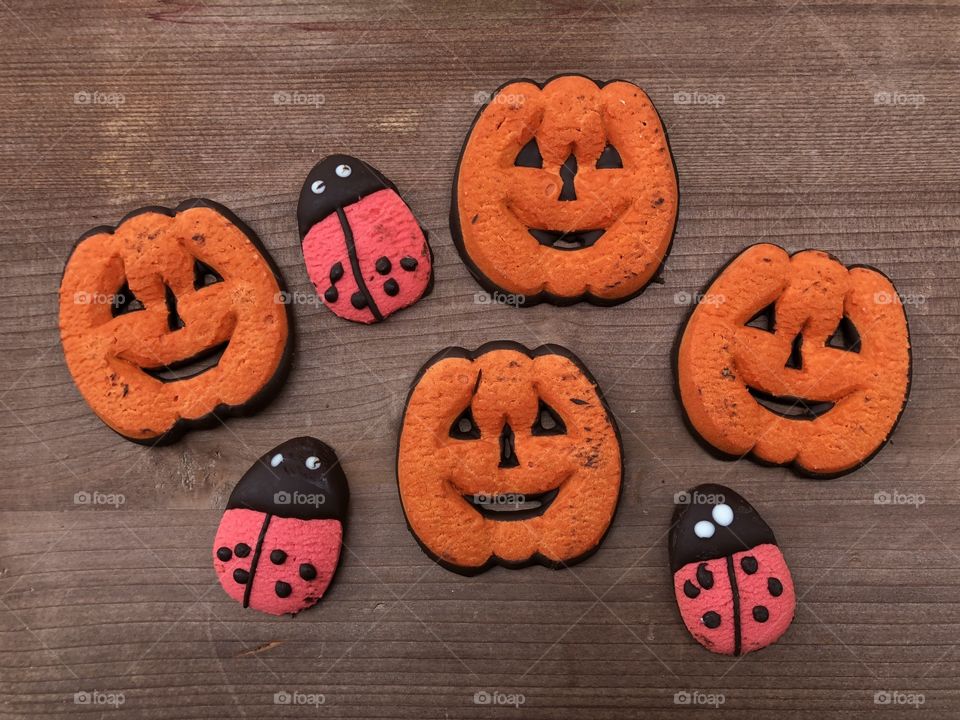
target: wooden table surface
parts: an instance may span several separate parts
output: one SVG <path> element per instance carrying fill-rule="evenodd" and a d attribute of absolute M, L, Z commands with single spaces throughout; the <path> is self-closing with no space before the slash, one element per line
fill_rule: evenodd
<path fill-rule="evenodd" d="M 0 0 L 0 349 L 5 360 L 0 368 L 0 717 L 268 718 L 721 718 L 960 717 L 960 492 L 958 486 L 960 275 L 958 224 L 960 6 L 956 3 L 700 2 L 485 2 L 472 5 L 363 0 L 335 5 L 208 1 L 76 2 Z M 259 233 L 294 290 L 311 295 L 296 233 L 295 203 L 304 174 L 322 155 L 343 150 L 374 163 L 398 184 L 430 233 L 436 258 L 436 289 L 427 299 L 376 327 L 353 326 L 310 302 L 296 305 L 296 355 L 288 382 L 265 411 L 155 450 L 123 441 L 94 416 L 71 383 L 57 335 L 57 287 L 69 247 L 88 227 L 113 223 L 133 208 L 204 195 L 228 205 Z M 679 224 L 661 284 L 618 308 L 540 306 L 524 310 L 475 303 L 476 286 L 452 246 L 447 217 L 456 158 L 481 96 L 514 76 L 538 79 L 569 71 L 635 81 L 649 92 L 668 128 L 681 185 Z M 691 294 L 742 247 L 760 241 L 828 250 L 847 263 L 870 263 L 891 276 L 907 302 L 914 356 L 913 393 L 894 440 L 865 468 L 842 479 L 816 483 L 775 468 L 712 459 L 686 431 L 671 386 L 670 350 Z M 616 523 L 597 555 L 568 571 L 495 569 L 471 579 L 448 573 L 424 556 L 404 526 L 394 474 L 395 440 L 405 392 L 416 370 L 436 349 L 497 339 L 565 344 L 582 357 L 604 388 L 625 438 L 626 482 Z M 209 561 L 213 534 L 231 486 L 258 455 L 291 436 L 310 433 L 337 447 L 352 487 L 351 525 L 341 571 L 327 600 L 293 620 L 245 611 L 220 590 Z M 676 492 L 707 480 L 728 483 L 751 499 L 775 529 L 799 588 L 797 618 L 779 644 L 740 660 L 711 655 L 691 640 L 678 618 L 664 540 Z M 78 507 L 73 497 L 80 491 L 122 494 L 122 506 Z M 916 494 L 914 504 L 876 504 L 876 493 Z M 474 702 L 484 690 L 518 706 Z"/>

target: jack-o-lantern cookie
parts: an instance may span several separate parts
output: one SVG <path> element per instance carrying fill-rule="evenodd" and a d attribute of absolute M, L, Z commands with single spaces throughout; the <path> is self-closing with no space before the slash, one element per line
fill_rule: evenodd
<path fill-rule="evenodd" d="M 214 540 L 213 559 L 215 570 L 222 587 L 230 597 L 248 607 L 274 615 L 295 614 L 313 605 L 323 597 L 338 567 L 349 499 L 349 488 L 335 451 L 314 437 L 301 437 L 287 441 L 259 458 L 233 489 Z"/>
<path fill-rule="evenodd" d="M 409 528 L 426 553 L 445 568 L 464 574 L 480 573 L 495 564 L 517 568 L 537 562 L 556 569 L 580 561 L 597 549 L 612 521 L 618 502 L 622 476 L 622 451 L 618 428 L 591 374 L 570 351 L 548 344 L 531 351 L 513 342 L 494 342 L 473 351 L 451 347 L 435 355 L 418 374 L 408 398 L 400 434 L 397 466 L 399 493 Z"/>
<path fill-rule="evenodd" d="M 676 598 L 684 624 L 698 642 L 712 652 L 728 655 L 741 655 L 770 645 L 784 634 L 793 620 L 796 602 L 792 577 L 772 531 L 756 510 L 739 494 L 722 485 L 706 484 L 681 494 L 685 502 L 675 510 L 669 537 L 669 554 Z"/>
<path fill-rule="evenodd" d="M 828 478 L 852 471 L 869 460 L 889 438 L 905 405 L 909 389 L 911 358 L 907 320 L 896 290 L 890 280 L 876 269 L 860 266 L 847 267 L 823 251 L 807 250 L 791 255 L 777 245 L 761 244 L 748 248 L 721 271 L 692 312 L 679 340 L 676 363 L 679 393 L 686 416 L 695 433 L 724 456 L 750 456 L 769 464 L 790 464 L 800 474 Z"/>
<path fill-rule="evenodd" d="M 85 234 L 71 252 L 61 281 L 59 327 L 66 362 L 78 389 L 91 408 L 109 427 L 130 440 L 153 444 L 172 441 L 188 429 L 210 425 L 228 416 L 251 412 L 269 400 L 286 376 L 292 345 L 292 316 L 282 300 L 284 285 L 279 271 L 254 233 L 226 208 L 209 200 L 187 200 L 174 210 L 147 206 L 128 215 L 115 227 L 98 227 Z"/>
<path fill-rule="evenodd" d="M 517 296 L 519 304 L 588 302 L 605 305 L 623 302 L 638 294 L 655 277 L 669 250 L 678 211 L 678 182 L 664 128 L 653 104 L 643 90 L 630 82 L 616 81 L 601 84 L 581 75 L 558 76 L 542 85 L 523 79 L 503 85 L 480 111 L 464 143 L 456 175 L 451 210 L 451 231 L 460 255 L 477 280 L 489 291 Z"/>
<path fill-rule="evenodd" d="M 346 319 L 367 324 L 381 321 L 397 311 L 413 304 L 430 291 L 432 279 L 432 258 L 426 234 L 392 183 L 373 167 L 348 155 L 331 155 L 311 169 L 302 187 L 298 207 L 298 221 L 303 253 L 309 277 L 326 305 L 337 315 Z"/>

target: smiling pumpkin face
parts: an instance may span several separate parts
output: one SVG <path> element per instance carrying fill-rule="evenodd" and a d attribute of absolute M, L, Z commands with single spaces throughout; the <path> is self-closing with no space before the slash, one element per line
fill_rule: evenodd
<path fill-rule="evenodd" d="M 643 89 L 619 80 L 601 86 L 585 76 L 559 76 L 541 87 L 529 81 L 512 82 L 501 88 L 479 114 L 463 148 L 457 174 L 451 216 L 452 233 L 461 256 L 480 283 L 490 290 L 518 295 L 522 305 L 546 301 L 562 305 L 583 300 L 598 304 L 618 304 L 637 294 L 652 279 L 666 256 L 675 226 L 678 203 L 677 178 L 660 118 Z"/>
<path fill-rule="evenodd" d="M 408 399 L 400 436 L 398 459 L 399 492 L 408 524 L 422 548 L 446 568 L 471 575 L 496 564 L 516 567 L 536 562 L 557 568 L 580 560 L 597 548 L 612 520 L 621 486 L 622 454 L 617 428 L 590 374 L 567 349 L 547 345 L 532 351 L 513 343 L 491 343 L 472 353 L 460 348 L 447 348 L 422 369 Z"/>
<path fill-rule="evenodd" d="M 748 248 L 722 271 L 703 296 L 684 329 L 677 356 L 678 385 L 685 412 L 694 429 L 709 444 L 727 455 L 749 454 L 771 464 L 792 464 L 800 473 L 816 476 L 831 476 L 846 473 L 867 461 L 888 439 L 905 404 L 909 387 L 910 345 L 905 314 L 894 286 L 881 272 L 865 267 L 846 267 L 823 251 L 807 250 L 791 256 L 777 245 L 761 244 Z"/>
<path fill-rule="evenodd" d="M 174 440 L 184 429 L 257 407 L 282 380 L 288 363 L 291 337 L 287 307 L 281 301 L 282 281 L 251 231 L 223 207 L 209 201 L 188 201 L 173 212 L 160 208 L 145 208 L 126 217 L 117 228 L 98 228 L 86 234 L 75 247 L 67 263 L 60 289 L 60 332 L 67 365 L 81 394 L 98 416 L 117 432 L 131 440 L 152 443 Z"/>

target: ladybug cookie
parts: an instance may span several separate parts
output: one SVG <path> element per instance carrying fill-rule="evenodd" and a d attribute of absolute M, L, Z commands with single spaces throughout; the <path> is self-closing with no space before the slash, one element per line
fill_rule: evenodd
<path fill-rule="evenodd" d="M 698 642 L 712 652 L 728 655 L 742 655 L 770 645 L 786 632 L 794 616 L 796 600 L 792 578 L 772 531 L 756 510 L 739 494 L 722 485 L 703 484 L 684 494 L 685 504 L 679 505 L 674 515 L 669 538 L 669 553 L 676 597 L 684 624 Z"/>
<path fill-rule="evenodd" d="M 395 312 L 413 304 L 429 292 L 432 281 L 432 258 L 425 232 L 394 186 L 379 171 L 357 159 L 346 155 L 330 155 L 310 170 L 301 191 L 297 214 L 303 253 L 309 277 L 326 305 L 341 318 L 367 324 L 381 321 Z"/>
<path fill-rule="evenodd" d="M 328 587 L 338 566 L 349 497 L 348 484 L 334 450 L 314 437 L 301 437 L 289 440 L 262 456 L 241 479 L 232 492 L 215 537 L 213 555 L 215 570 L 222 586 L 229 596 L 244 605 L 274 615 L 295 614 L 319 602 Z"/>

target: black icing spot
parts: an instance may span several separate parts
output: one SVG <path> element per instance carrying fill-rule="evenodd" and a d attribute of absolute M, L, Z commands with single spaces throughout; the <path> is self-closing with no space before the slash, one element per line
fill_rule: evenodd
<path fill-rule="evenodd" d="M 714 577 L 712 572 L 708 568 L 706 563 L 700 563 L 697 569 L 696 574 L 697 581 L 701 587 L 708 590 L 712 588 L 714 583 Z"/>
<path fill-rule="evenodd" d="M 721 616 L 717 613 L 713 611 L 709 611 L 702 616 L 702 621 L 707 628 L 711 629 L 715 629 L 721 625 Z"/>
<path fill-rule="evenodd" d="M 324 294 L 324 298 L 327 302 L 331 303 L 335 303 L 338 299 L 339 295 L 338 291 L 335 287 L 331 286 L 326 290 Z"/>
<path fill-rule="evenodd" d="M 291 585 L 285 582 L 281 581 L 277 581 L 275 584 L 275 593 L 278 597 L 283 598 L 287 597 L 291 594 L 292 590 Z"/>
<path fill-rule="evenodd" d="M 390 296 L 396 296 L 400 291 L 399 285 L 395 279 L 391 279 L 384 283 L 383 288 L 386 294 Z"/>
<path fill-rule="evenodd" d="M 287 554 L 283 550 L 279 549 L 274 549 L 270 554 L 270 559 L 273 564 L 278 565 L 283 564 L 287 558 Z"/>
<path fill-rule="evenodd" d="M 330 268 L 329 276 L 332 283 L 336 283 L 338 281 L 343 277 L 344 273 L 344 269 L 342 263 L 338 262 Z"/>
<path fill-rule="evenodd" d="M 229 547 L 223 546 L 218 549 L 216 554 L 219 560 L 225 562 L 229 561 L 232 557 L 233 553 Z"/>
<path fill-rule="evenodd" d="M 770 577 L 767 583 L 768 591 L 772 597 L 779 597 L 783 592 L 783 586 L 780 580 L 774 577 Z"/>
<path fill-rule="evenodd" d="M 236 583 L 241 584 L 246 584 L 249 579 L 249 572 L 243 569 L 238 568 L 233 571 L 233 578 Z"/>
<path fill-rule="evenodd" d="M 317 575 L 317 571 L 313 565 L 308 563 L 302 563 L 299 568 L 299 574 L 302 579 L 309 581 L 315 579 Z"/>
<path fill-rule="evenodd" d="M 377 272 L 382 275 L 386 275 L 390 272 L 392 268 L 392 264 L 390 260 L 386 256 L 382 256 L 376 261 L 375 266 Z"/>
<path fill-rule="evenodd" d="M 244 558 L 249 555 L 251 550 L 250 546 L 244 543 L 239 543 L 234 547 L 234 552 L 238 558 Z"/>
<path fill-rule="evenodd" d="M 769 618 L 769 612 L 767 608 L 761 605 L 753 607 L 752 613 L 753 617 L 757 622 L 762 623 L 766 622 Z"/>
<path fill-rule="evenodd" d="M 354 293 L 351 297 L 351 303 L 355 309 L 361 310 L 367 307 L 368 303 L 366 298 L 363 293 L 358 291 Z"/>
<path fill-rule="evenodd" d="M 414 271 L 418 266 L 418 262 L 415 258 L 408 256 L 404 256 L 400 261 L 401 268 L 407 271 Z"/>
<path fill-rule="evenodd" d="M 744 572 L 751 575 L 757 572 L 758 568 L 758 562 L 754 556 L 746 556 L 741 559 L 741 566 Z"/>
<path fill-rule="evenodd" d="M 698 597 L 700 593 L 700 589 L 695 586 L 690 580 L 686 580 L 683 587 L 686 596 L 691 599 Z"/>

